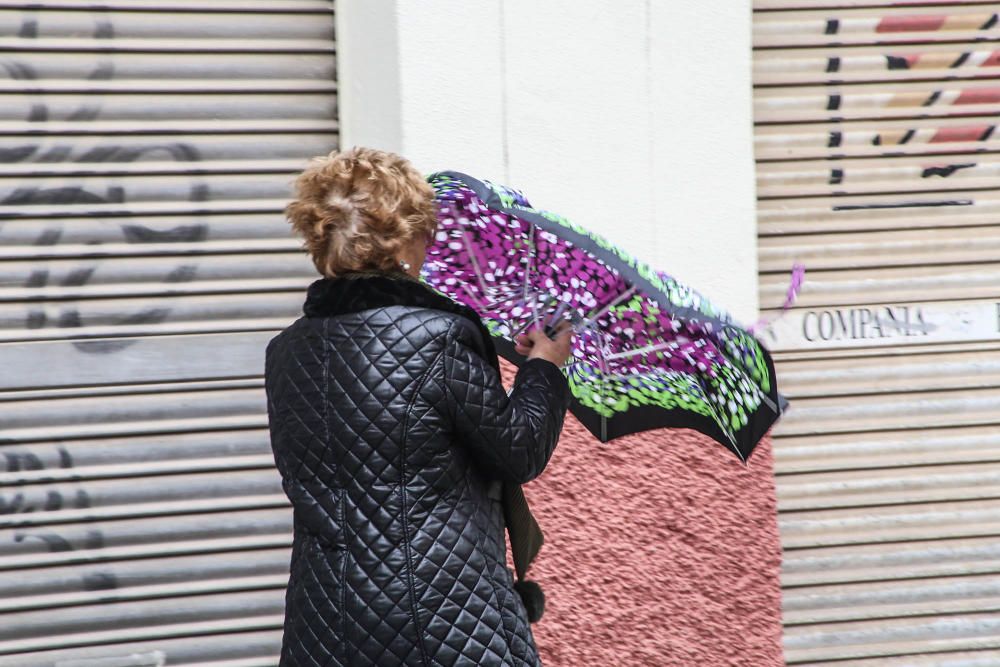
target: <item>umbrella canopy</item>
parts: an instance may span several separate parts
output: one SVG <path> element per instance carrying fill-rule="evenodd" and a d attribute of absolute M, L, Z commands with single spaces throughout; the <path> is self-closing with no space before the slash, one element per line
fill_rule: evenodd
<path fill-rule="evenodd" d="M 571 412 L 602 441 L 653 428 L 689 427 L 712 437 L 746 461 L 758 441 L 778 418 L 786 403 L 778 393 L 772 359 L 756 338 L 700 295 L 664 273 L 656 271 L 600 237 L 555 214 L 532 207 L 520 192 L 455 172 L 441 172 L 428 177 L 437 195 L 439 225 L 435 242 L 428 250 L 422 278 L 433 288 L 477 311 L 494 337 L 498 352 L 516 364 L 524 359 L 514 352 L 513 338 L 532 327 L 554 328 L 562 319 L 571 322 L 576 334 L 571 357 L 564 369 L 573 397 Z"/>

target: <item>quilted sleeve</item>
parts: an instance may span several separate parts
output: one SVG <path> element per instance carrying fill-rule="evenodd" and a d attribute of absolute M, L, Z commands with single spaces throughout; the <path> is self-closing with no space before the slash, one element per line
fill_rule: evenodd
<path fill-rule="evenodd" d="M 528 360 L 520 368 L 509 396 L 502 385 L 499 374 L 479 354 L 457 337 L 450 336 L 444 355 L 445 379 L 449 413 L 456 433 L 471 450 L 480 467 L 494 478 L 521 484 L 532 480 L 542 472 L 556 446 L 570 398 L 567 381 L 556 365 L 541 359 Z"/>

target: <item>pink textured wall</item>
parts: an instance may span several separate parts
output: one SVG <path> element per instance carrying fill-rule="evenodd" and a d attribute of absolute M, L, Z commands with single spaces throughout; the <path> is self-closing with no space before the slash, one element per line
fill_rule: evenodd
<path fill-rule="evenodd" d="M 780 553 L 770 441 L 758 445 L 748 469 L 722 447 L 696 432 L 678 429 L 647 432 L 602 445 L 570 416 L 559 444 L 546 472 L 525 489 L 545 536 L 545 545 L 529 576 L 544 586 L 547 603 L 545 616 L 533 629 L 546 667 L 641 665 L 697 667 L 736 666 L 770 667 L 784 665 L 781 646 L 779 571 Z"/>

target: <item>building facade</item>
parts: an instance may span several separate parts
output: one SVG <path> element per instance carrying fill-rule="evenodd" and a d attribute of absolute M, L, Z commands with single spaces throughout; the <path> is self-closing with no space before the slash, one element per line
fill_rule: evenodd
<path fill-rule="evenodd" d="M 549 610 L 535 632 L 548 665 L 1000 665 L 998 513 L 997 278 L 992 194 L 997 23 L 995 2 L 943 2 L 925 6 L 839 0 L 672 3 L 632 0 L 613 3 L 425 0 L 324 0 L 103 0 L 98 4 L 49 0 L 0 7 L 2 70 L 0 220 L 0 569 L 0 666 L 181 665 L 263 667 L 277 661 L 292 518 L 268 446 L 261 374 L 265 341 L 297 316 L 312 270 L 282 218 L 291 180 L 309 156 L 358 143 L 403 152 L 423 170 L 456 169 L 524 188 L 534 202 L 588 226 L 700 289 L 745 322 L 778 314 L 793 263 L 806 264 L 807 280 L 797 303 L 765 333 L 793 408 L 744 470 L 724 449 L 688 431 L 654 432 L 599 446 L 571 421 L 547 474 L 526 488 L 548 537 L 535 574 L 549 592 Z"/>
<path fill-rule="evenodd" d="M 749 316 L 756 312 L 749 15 L 716 23 L 724 59 L 707 59 L 678 39 L 721 9 L 685 10 L 682 20 L 652 3 L 602 7 L 573 3 L 343 2 L 335 13 L 327 0 L 109 0 L 97 5 L 53 0 L 0 7 L 6 104 L 0 106 L 5 178 L 0 188 L 2 443 L 5 467 L 0 473 L 0 665 L 217 665 L 254 667 L 275 664 L 279 645 L 292 518 L 270 455 L 262 388 L 262 352 L 267 339 L 297 316 L 312 270 L 282 217 L 290 183 L 307 158 L 353 142 L 401 151 L 425 170 L 452 168 L 522 186 L 536 199 L 608 234 L 642 256 L 667 267 L 672 263 Z M 749 473 L 719 446 L 687 433 L 654 433 L 601 447 L 571 423 L 550 472 L 528 489 L 547 532 L 548 544 L 535 573 L 549 592 L 549 611 L 536 633 L 548 664 L 780 664 L 779 555 L 769 446 L 763 445 Z M 703 92 L 684 72 L 708 78 L 741 67 L 741 93 Z M 741 272 L 740 279 L 720 278 L 703 250 L 714 245 Z M 728 124 L 718 110 L 723 96 L 740 112 Z M 708 149 L 720 158 L 712 169 L 694 158 Z M 725 182 L 727 197 L 712 196 Z"/>

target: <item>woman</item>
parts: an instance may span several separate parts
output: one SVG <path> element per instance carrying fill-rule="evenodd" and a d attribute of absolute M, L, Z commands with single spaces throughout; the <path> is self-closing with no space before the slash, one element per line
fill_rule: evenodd
<path fill-rule="evenodd" d="M 474 312 L 432 291 L 416 280 L 437 223 L 432 189 L 407 161 L 389 153 L 359 148 L 315 160 L 296 181 L 296 197 L 286 211 L 322 277 L 309 287 L 303 316 L 269 342 L 266 354 L 266 383 L 272 447 L 285 490 L 294 508 L 294 534 L 281 659 L 282 667 L 386 665 L 539 665 L 526 610 L 506 565 L 505 491 L 541 474 L 556 444 L 570 395 L 559 367 L 569 355 L 570 333 L 564 330 L 553 341 L 537 330 L 517 339 L 517 352 L 527 355 L 509 397 L 502 387 L 489 334 Z"/>

